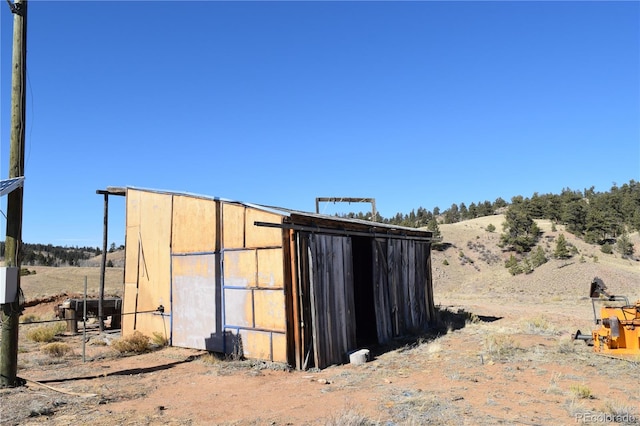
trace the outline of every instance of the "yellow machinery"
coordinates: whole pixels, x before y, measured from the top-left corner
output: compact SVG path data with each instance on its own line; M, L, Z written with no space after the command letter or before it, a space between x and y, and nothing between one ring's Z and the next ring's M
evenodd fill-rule
M614 296L606 292L606 286L600 278L596 277L591 284L590 295L592 302L595 324L600 327L592 331L592 335L585 335L578 330L575 337L593 345L595 352L612 355L640 355L640 300L632 305L625 296ZM596 311L596 304L601 304L599 316Z

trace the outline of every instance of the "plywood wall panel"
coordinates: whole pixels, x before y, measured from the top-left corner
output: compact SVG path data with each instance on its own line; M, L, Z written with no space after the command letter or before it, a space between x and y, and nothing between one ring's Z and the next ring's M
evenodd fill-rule
M126 198L126 212L125 253L125 267L124 282L137 282L138 248L138 244L140 229L140 191L134 190L128 190Z
M168 339L169 339L170 325L170 320L169 316L165 316L153 313L146 313L142 314L138 314L136 321L136 331L137 331L153 339L154 333L158 333Z
M256 290L254 293L254 304L255 326L257 328L285 332L286 330L286 321L284 292L281 290Z
M245 228L245 245L250 248L267 247L282 247L282 230L278 228L274 228L258 226L254 224L255 222L282 223L282 216L248 207L246 211Z
M268 360L272 360L271 351L271 333L252 330L239 330L238 333L244 356L250 358Z
M272 361L285 363L288 362L287 357L287 345L286 334L272 333Z
M171 195L151 192L128 190L127 221L128 226L127 239L127 261L125 282L129 284L125 288L125 297L129 306L131 294L135 300L135 312L156 310L159 305L168 306L170 299L170 243L171 221ZM164 322L150 314L139 313L135 315L134 323L136 330L152 333L153 331L164 332ZM132 291L138 288L137 297Z
M257 251L257 262L258 266L257 277L257 285L260 287L275 288L284 288L284 270L283 249L277 248L275 249L261 249Z
M220 290L217 286L216 273L217 255L192 255L174 256L172 260L173 289L172 294L172 345L176 346L217 351L222 351L222 325L220 319Z
M154 309L160 304L167 305L170 299L170 241L171 219L171 197L164 194L147 193L142 199L142 212L140 230L139 286L138 305L138 311L144 311Z
M133 333L134 329L134 324L135 316L128 314L135 312L136 304L136 295L137 291L135 282L131 283L125 283L124 288L123 300L122 313L123 313L121 326L123 335L127 335Z
M126 197L126 223L127 227L138 227L140 224L140 199L142 192L138 190L132 189L128 189Z
M244 248L245 234L244 236L245 206L229 203L223 203L222 207L223 235L223 248Z
M172 249L173 253L186 253L211 252L215 250L216 246L216 232L217 228L216 219L216 201L212 200L179 195L173 196L172 245Z
M224 303L225 325L236 327L254 327L253 310L253 294L252 290L232 289L224 289Z
M239 251L225 251L224 256L224 285L227 287L256 287L257 266L256 261L256 250L241 250Z

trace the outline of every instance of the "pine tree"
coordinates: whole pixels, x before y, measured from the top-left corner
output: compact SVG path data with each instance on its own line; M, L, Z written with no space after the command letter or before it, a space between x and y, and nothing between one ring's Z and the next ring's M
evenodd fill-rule
M543 250L542 247L538 246L536 250L532 253L531 258L531 263L534 269L535 268L536 268L547 262L547 259Z
M568 249L566 240L564 236L564 234L560 234L556 242L556 246L554 252L554 257L558 258L559 259L566 259L571 257L570 251Z
M504 233L501 235L500 246L514 250L518 253L528 252L536 243L540 232L538 227L534 220L529 215L524 207L524 203L512 204L507 210L505 216L505 221L503 224L503 229Z
M434 216L428 223L427 226L427 230L431 231L433 233L433 237L436 238L441 238L441 233L438 224L438 223Z
M634 246L629 237L628 233L624 232L617 240L616 245L616 250L624 257L633 255L634 251Z

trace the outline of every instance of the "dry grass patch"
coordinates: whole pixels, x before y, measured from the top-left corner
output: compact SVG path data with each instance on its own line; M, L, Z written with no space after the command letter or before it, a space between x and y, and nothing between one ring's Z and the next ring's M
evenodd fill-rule
M602 411L611 417L611 420L618 423L634 423L640 420L640 415L637 407L635 408L619 401L607 401L603 410Z
M507 334L490 334L485 337L484 346L487 354L488 354L495 358L503 360L514 356L520 347L511 335Z
M394 420L393 424L404 425L421 425L425 424L440 425L461 424L462 420L454 405L450 399L436 395L423 392L419 390L405 390L391 397L390 401L386 405L390 410Z
M544 334L551 335L559 333L557 329L545 316L538 316L533 318L529 319L524 322L524 331L530 334Z
M580 399L593 399L594 397L591 390L588 386L581 384L573 384L575 385L571 385L569 389L572 394L576 397Z
M57 335L65 331L67 326L63 323L57 323L53 325L41 326L31 329L26 333L26 337L30 340L35 342L44 343L49 343L54 341Z
M325 422L325 426L361 426L378 425L380 422L375 422L369 419L365 416L360 414L356 410L349 408L350 409L345 409L338 413L332 416Z
M68 354L73 352L71 346L66 343L60 342L53 342L42 346L40 349L42 352L52 357L60 358Z
M558 341L557 348L557 352L561 354L568 354L575 353L576 351L576 342L574 339L570 338L563 338Z
M167 337L162 333L158 332L153 332L153 336L151 339L154 344L161 347L167 346L169 341Z
M132 353L139 354L149 352L151 349L151 345L150 338L138 331L135 331L132 335L124 337L120 339L113 341L111 345L113 349L122 354Z
M27 314L29 315L24 315L20 317L19 322L23 324L35 323L36 322L40 321L40 317L36 315L32 314Z
M558 382L561 378L561 374L556 374L550 381L549 387L543 392L546 394L560 395L564 393L560 387L559 388Z

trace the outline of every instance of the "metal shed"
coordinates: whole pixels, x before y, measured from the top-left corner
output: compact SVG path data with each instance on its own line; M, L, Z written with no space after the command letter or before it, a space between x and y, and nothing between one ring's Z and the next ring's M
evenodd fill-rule
M219 352L240 354L248 358L285 362L299 369L314 367L322 368L347 361L349 352L365 345L386 343L394 338L422 332L435 320L431 272L431 252L432 232L245 203L185 193L127 187L125 191L126 217L125 261L122 330L124 336L139 331L150 336L155 333L166 335L171 345Z

